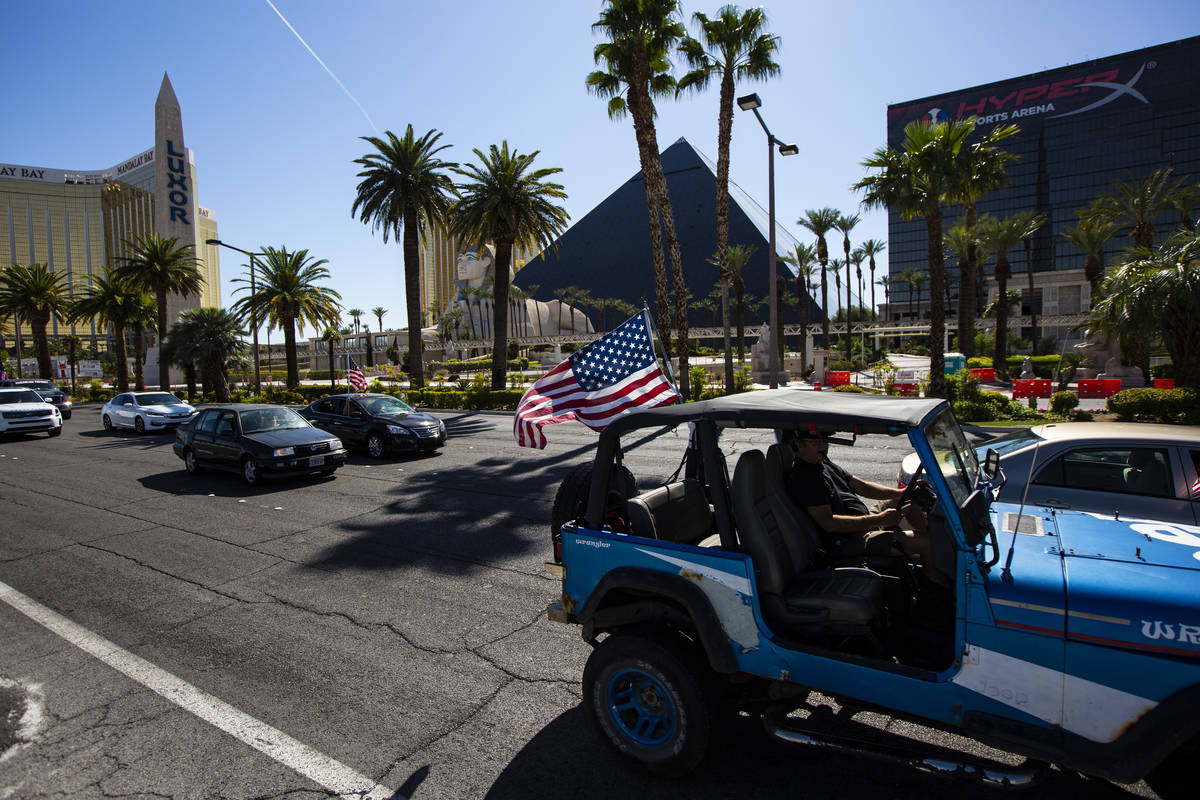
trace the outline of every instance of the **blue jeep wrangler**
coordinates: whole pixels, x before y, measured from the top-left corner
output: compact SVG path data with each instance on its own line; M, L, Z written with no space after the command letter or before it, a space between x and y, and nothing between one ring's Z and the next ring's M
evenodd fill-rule
M593 649L583 675L584 703L605 740L658 774L686 773L703 759L721 713L761 713L768 732L784 740L844 750L998 784L1026 785L1050 762L1122 783L1145 777L1163 797L1192 795L1186 760L1200 753L1200 528L997 503L994 492L1005 480L993 451L981 465L945 401L780 389L640 412L616 420L601 434L594 461L569 474L558 491L552 525L556 561L546 567L562 579L561 601L549 607L550 619L579 626ZM824 555L820 530L787 497L782 479L792 456L777 434L791 430L817 431L849 445L860 435L906 436L924 466L933 567L953 577L951 590L926 582L911 559L874 556L838 561ZM1019 766L916 749L885 748L818 732L792 716L814 690L852 711L868 709L962 735L1027 759ZM686 449L675 476L642 491L624 462L621 444L687 423ZM719 438L734 429L759 429L766 447L747 449L728 465Z

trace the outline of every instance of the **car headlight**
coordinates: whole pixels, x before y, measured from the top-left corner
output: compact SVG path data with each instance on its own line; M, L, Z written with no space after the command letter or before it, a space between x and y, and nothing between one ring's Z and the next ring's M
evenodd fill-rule
M411 436L412 432L404 426L388 424L387 429L390 433L400 435L407 435Z
M162 417L167 415L162 412L150 411L146 411L147 416L158 417Z
M63 406L69 407L72 405L72 401L68 399L64 399L62 402Z
M282 457L290 456L294 455L295 451L294 447L290 446L288 447L280 448L273 450L273 456L277 458Z
M343 442L339 439L335 438L328 441L329 446L331 450L338 450L343 448Z

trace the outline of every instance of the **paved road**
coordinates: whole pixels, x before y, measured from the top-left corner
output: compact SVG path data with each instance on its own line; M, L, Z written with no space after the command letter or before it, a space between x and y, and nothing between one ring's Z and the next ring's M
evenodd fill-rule
M567 470L587 457L595 436L577 424L555 426L545 452L516 449L505 415L444 413L451 441L439 455L372 462L358 455L333 478L246 486L230 474L187 475L170 449L171 437L101 432L97 407L83 405L57 440L38 435L0 444L0 798L312 798L333 795L410 798L813 797L959 797L963 786L904 770L786 748L769 742L751 718L732 721L709 762L685 782L659 782L615 757L597 737L579 706L579 682L588 650L575 629L550 623L543 612L559 588L541 569L549 554L547 523L554 489ZM875 440L834 455L854 472L888 482L906 448L896 440ZM681 434L669 433L642 441L630 460L642 482L674 471ZM1128 797L1125 789L1061 774L1047 783L1044 794ZM889 735L930 734L884 719ZM731 454L754 443L731 433L725 442Z

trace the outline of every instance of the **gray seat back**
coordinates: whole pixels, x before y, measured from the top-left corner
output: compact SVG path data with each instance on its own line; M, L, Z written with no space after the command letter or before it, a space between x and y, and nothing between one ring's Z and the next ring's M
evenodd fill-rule
M760 450L748 450L741 455L735 468L732 487L735 516L742 545L753 561L759 590L764 593L783 594L791 581L809 565L807 559L803 559L805 548L789 545L788 538L801 539L794 516L783 503L786 499L768 491L765 457Z
M635 535L689 544L696 542L711 534L713 526L713 513L703 486L696 480L686 479L659 487L629 500L629 520Z
M820 530L807 511L796 506L787 493L784 475L793 467L794 453L789 445L779 443L770 446L767 450L765 463L767 487L768 491L782 499L782 504L787 514L791 516L797 535L789 539L788 543L797 561L810 562L823 550L823 538Z
M1131 451L1129 462L1130 466L1123 471L1127 489L1136 493L1166 496L1170 494L1170 474L1166 464L1160 461L1161 452L1144 448Z

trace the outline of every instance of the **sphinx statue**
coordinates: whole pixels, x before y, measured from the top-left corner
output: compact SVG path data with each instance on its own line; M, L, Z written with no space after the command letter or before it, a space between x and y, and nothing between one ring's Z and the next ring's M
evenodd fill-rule
M460 311L452 338L459 340L489 340L493 338L493 294L495 262L495 250L491 244L485 247L468 249L457 257L455 293L443 311L443 315L450 315L456 308ZM584 313L570 305L557 300L542 301L531 298L518 298L510 291L507 332L510 337L546 336L594 332L594 328Z

